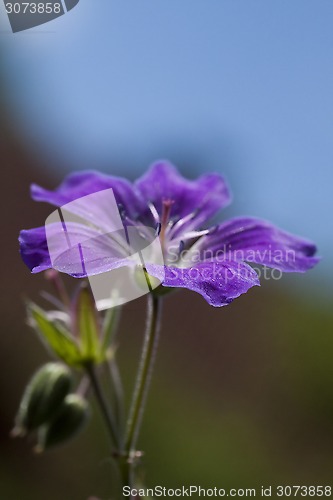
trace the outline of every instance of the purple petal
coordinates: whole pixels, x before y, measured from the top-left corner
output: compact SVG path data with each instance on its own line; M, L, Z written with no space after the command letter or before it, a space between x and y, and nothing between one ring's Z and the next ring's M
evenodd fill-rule
M89 243L74 247L66 251L57 258L53 266L57 271L65 273L73 277L78 278L93 276L104 273L127 266L128 267L134 267L134 263L130 259L126 259L122 257L117 258L106 255L107 254L102 255L97 242L93 244L91 240Z
M51 262L48 250L45 231L45 226L27 230L22 230L19 235L20 253L24 262L33 273L37 273L51 268Z
M192 213L196 214L194 226L198 226L214 215L219 210L229 204L231 200L231 196L225 180L219 174L211 174L202 176L195 180L189 180L182 177L173 165L165 161L161 161L152 165L148 172L136 181L135 184L146 200L154 204L159 214L162 214L162 204L163 200L172 200L171 218L181 219Z
M168 287L186 288L201 294L210 305L217 307L228 305L236 298L245 293L253 286L260 286L258 275L250 266L243 262L227 261L222 262L212 261L199 263L199 264L190 268L178 268L174 267L151 265L146 265L148 273L157 278L161 281L163 286ZM166 277L163 280L163 271Z
M130 264L125 257L127 253L125 234L120 236L120 232L109 234L100 234L94 229L80 224L66 223L66 231L62 223L53 223L43 227L21 231L19 239L21 255L25 263L34 274L50 268L66 273L74 277L84 277L109 271Z
M61 206L81 197L103 190L112 188L118 205L121 205L129 216L134 219L144 210L144 204L134 186L128 180L118 177L110 176L93 171L82 171L67 176L60 186L54 191L45 189L35 184L31 185L31 196L36 201L42 201L50 203L56 206Z
M83 240L79 233L77 235L80 240L77 244L75 244L70 248L64 248L56 257L53 261L53 268L77 278L92 276L103 273L126 266L134 266L133 260L127 258L123 248L111 239L112 235L105 234Z
M218 226L212 233L205 236L198 243L198 247L201 251L201 258L218 258L220 255L223 260L227 254L228 258L240 261L252 262L281 270L285 272L305 272L319 262L319 258L313 256L316 252L316 246L311 242L283 231L266 221L254 218L234 218Z

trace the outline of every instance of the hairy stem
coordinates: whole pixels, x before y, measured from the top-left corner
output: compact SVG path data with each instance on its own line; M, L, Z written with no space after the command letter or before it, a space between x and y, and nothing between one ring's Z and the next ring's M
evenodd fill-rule
M121 445L120 441L119 436L113 415L110 411L105 399L103 393L99 380L96 373L95 367L91 364L87 364L86 369L93 389L103 417L108 431L109 432L112 444L116 446L118 451Z
M138 455L136 449L136 445L148 392L155 358L159 334L161 305L161 299L149 293L148 298L148 310L147 325L139 367L127 426L127 430L125 438L124 454L126 458L123 464L122 475L123 485L132 486L135 460Z

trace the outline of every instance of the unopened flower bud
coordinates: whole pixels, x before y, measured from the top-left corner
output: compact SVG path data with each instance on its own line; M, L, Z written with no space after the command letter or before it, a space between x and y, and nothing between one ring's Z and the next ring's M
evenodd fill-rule
M82 429L88 420L90 413L87 401L77 394L69 394L64 400L54 419L47 424L40 428L38 435L38 443L35 449L36 452L41 452L56 445L61 444L75 437L78 432Z
M72 379L71 373L67 367L59 363L48 363L38 370L29 383L22 398L16 420L16 424L12 434L14 436L22 436L31 431L35 430L49 420L54 417L64 399L71 389Z

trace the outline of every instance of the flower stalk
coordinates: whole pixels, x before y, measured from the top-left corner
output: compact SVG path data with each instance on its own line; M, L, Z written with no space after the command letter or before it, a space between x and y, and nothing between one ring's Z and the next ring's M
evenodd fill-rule
M138 458L142 455L136 450L136 446L152 374L159 336L161 307L161 298L151 293L148 296L148 311L146 332L144 339L142 352L130 409L125 437L121 438L119 424L122 424L114 416L111 412L105 399L95 368L93 364L86 364L86 370L88 375L113 445L115 445L115 449L112 454L118 465L121 479L122 486L128 486L133 487L135 483L134 473ZM118 400L120 396L116 391L116 399ZM118 405L122 402L117 401Z
M125 439L124 452L126 459L123 464L122 471L123 486L133 486L134 475L134 471L136 460L141 455L136 449L137 440L150 384L152 372L154 364L159 336L161 308L161 298L151 293L148 296L148 317L146 330L140 362L127 425L127 430Z
M98 376L97 376L95 367L92 363L87 363L86 367L86 371L91 383L94 393L102 414L107 429L110 435L112 446L112 448L114 444L118 450L121 444L119 435L113 414L112 414L104 397L103 391L100 384Z

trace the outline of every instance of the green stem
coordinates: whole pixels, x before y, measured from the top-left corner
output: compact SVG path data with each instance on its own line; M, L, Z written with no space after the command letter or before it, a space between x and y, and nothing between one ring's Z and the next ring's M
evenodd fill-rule
M124 418L124 398L123 387L121 378L117 363L114 356L109 362L109 368L110 378L113 386L114 394L114 399L116 418L119 429L122 430L123 426Z
M120 430L122 429L124 413L124 400L123 387L120 374L116 360L116 345L115 338L121 311L121 306L109 308L106 312L103 325L103 332L104 336L103 341L103 349L111 348L113 351L109 360L108 363L109 374L114 392L114 398L115 412L117 424Z
M133 463L136 457L136 445L148 392L156 351L158 340L161 306L161 299L149 293L148 300L148 315L146 332L143 345L142 353L135 386L127 427L124 450L126 459L123 464L122 472L123 480L123 485L133 486Z
M94 367L92 364L87 364L86 369L93 389L103 417L108 431L110 435L112 443L116 445L118 450L120 446L120 441L115 422L113 416L110 411L104 397L102 389Z

